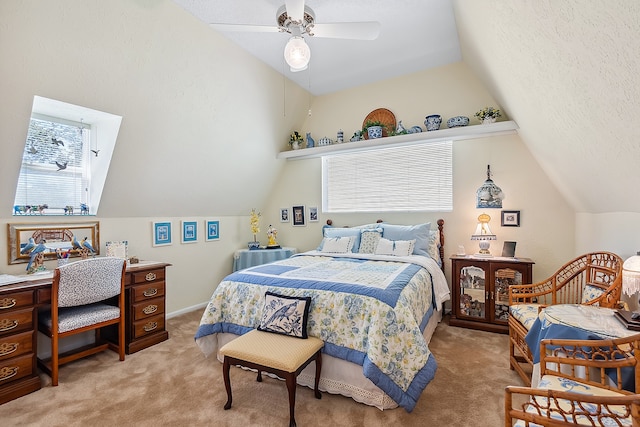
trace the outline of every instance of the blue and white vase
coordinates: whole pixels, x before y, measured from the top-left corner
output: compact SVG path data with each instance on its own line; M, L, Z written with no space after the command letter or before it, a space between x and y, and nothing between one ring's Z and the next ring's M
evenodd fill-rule
M424 123L426 127L427 131L432 131L439 130L442 120L441 116L436 114L432 115L426 116Z
M256 241L251 241L249 242L248 243L248 249L250 250L254 250L259 249L260 245L260 242Z
M381 138L382 136L382 126L371 126L367 128L368 138L370 139L374 139Z

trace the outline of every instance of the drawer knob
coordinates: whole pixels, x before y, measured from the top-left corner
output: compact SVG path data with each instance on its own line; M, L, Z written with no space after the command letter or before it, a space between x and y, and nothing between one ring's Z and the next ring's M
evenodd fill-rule
M0 357L8 355L17 351L20 344L16 343L3 343L1 344L0 345Z
M158 323L156 322L148 322L148 323L144 325L143 329L145 332L149 332L152 331L158 327Z
M152 281L156 279L156 274L152 272L150 272L146 274L145 279L147 281Z
M7 298L0 299L0 309L7 309L11 308L17 304L17 300L15 298L11 298L7 297Z
M151 304L143 308L143 313L148 315L154 313L158 310L158 305Z
M19 324L18 320L10 319L4 319L0 320L0 332L11 330L17 327Z
M158 293L158 289L156 288L151 288L149 289L148 289L143 292L143 296L148 297L154 296Z
M19 368L17 367L3 367L0 371L0 381L3 381L8 380L18 374Z

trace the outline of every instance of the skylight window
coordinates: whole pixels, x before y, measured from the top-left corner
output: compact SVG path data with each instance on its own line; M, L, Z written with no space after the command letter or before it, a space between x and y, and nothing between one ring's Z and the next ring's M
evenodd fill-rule
M101 196L122 117L62 102L35 96L14 200L13 215L93 215L97 213Z

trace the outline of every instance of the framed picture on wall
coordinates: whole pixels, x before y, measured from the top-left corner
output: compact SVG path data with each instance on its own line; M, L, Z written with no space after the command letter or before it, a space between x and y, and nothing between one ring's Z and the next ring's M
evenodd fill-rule
M153 239L152 242L153 246L163 246L172 244L172 223L169 221L153 221L152 224Z
M288 222L290 221L289 216L289 208L280 208L280 222Z
M302 205L292 206L292 217L293 225L296 226L305 226L305 207Z
M206 220L205 225L206 241L210 241L219 240L220 237L219 220Z
M309 222L317 222L318 220L318 207L309 207Z
M186 220L188 221L181 221L181 243L196 243L198 239L197 232L197 221Z
M502 210L501 213L501 225L503 226L520 227L520 211L510 211Z

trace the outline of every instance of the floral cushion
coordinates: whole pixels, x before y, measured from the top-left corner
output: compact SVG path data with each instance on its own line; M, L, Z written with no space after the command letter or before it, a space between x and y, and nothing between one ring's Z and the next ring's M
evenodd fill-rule
M604 294L605 290L597 286L586 284L583 289L582 302L583 304L598 298ZM594 304L597 305L599 304Z
M541 378L537 388L579 393L579 394L595 396L621 396L622 394L604 388L594 387L578 382L574 380L550 375L546 375ZM551 401L543 397L535 397L539 407L528 405L527 412L532 413L537 413L540 407L547 408L541 413L545 416L550 408L552 419L564 420L560 413L554 412L554 408L562 408L569 422L574 422L580 425L592 425L587 417L583 415L577 415L575 422L572 416L567 413L572 411L572 406L570 400L562 399L554 399ZM630 418L623 418L626 411L626 406L611 406L605 407L586 402L580 402L579 409L589 414L599 414L601 425L607 425L618 426L614 419L620 421L622 426L631 426L632 422ZM523 427L526 425L524 421L518 420L515 427ZM618 414L615 418L609 418L605 416L608 413ZM529 423L529 426L534 427L539 424ZM612 411L607 413L607 408ZM575 403L573 407L577 409Z
M530 330L533 324L537 318L539 313L539 309L542 304L514 304L509 307L510 315L520 322L527 330Z
M265 294L265 303L263 313L258 330L266 332L271 332L306 339L307 337L307 326L311 297L297 297L281 295L267 291Z
M382 235L382 228L372 228L370 229L362 229L361 231L360 246L358 252L371 254L375 253L376 248L380 239Z

